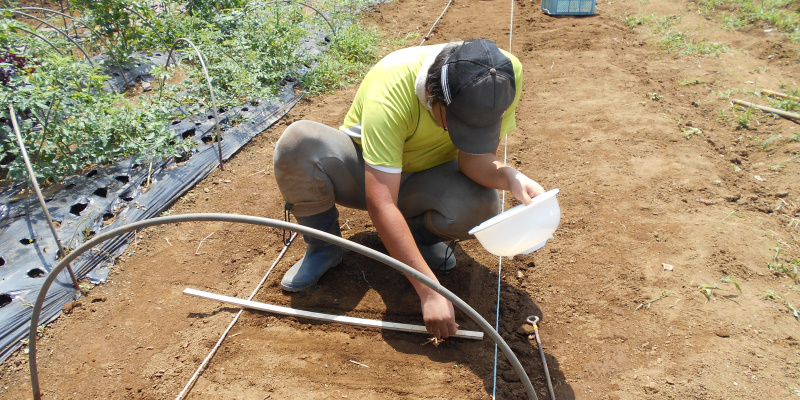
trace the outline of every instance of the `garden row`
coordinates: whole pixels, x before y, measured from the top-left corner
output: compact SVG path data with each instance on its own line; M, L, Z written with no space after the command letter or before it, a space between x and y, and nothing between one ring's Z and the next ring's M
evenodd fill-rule
M26 146L39 179L55 181L94 166L108 164L121 157L140 154L144 164L172 156L183 158L198 142L169 130L169 122L208 110L213 105L200 57L207 68L218 109L225 109L269 99L279 92L282 83L298 81L306 92L324 92L347 82L375 58L376 33L359 28L354 16L370 2L363 0L340 0L317 2L314 6L293 1L211 0L169 1L153 4L140 0L76 0L68 10L55 7L50 12L38 7L8 7L0 20L0 123L0 174L0 178L15 180L26 178L25 167L9 121L9 103L16 111ZM150 63L142 55L167 54L176 46L183 60L176 68ZM134 76L131 71L144 65L143 75Z

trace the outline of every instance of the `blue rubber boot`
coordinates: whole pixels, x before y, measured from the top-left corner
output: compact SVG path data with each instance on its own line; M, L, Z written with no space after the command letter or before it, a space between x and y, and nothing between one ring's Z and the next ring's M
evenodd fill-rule
M304 241L308 244L304 257L292 266L286 273L281 282L281 287L285 290L291 292L299 292L315 285L325 272L339 264L342 260L343 248L329 242L304 235ZM340 227L338 223L338 210L333 207L322 213L305 217L296 217L298 223L305 226L323 231L334 235L341 236Z
M439 271L446 271L456 267L456 260L454 255L453 248L444 243L442 238L431 232L427 227L425 223L425 219L424 214L408 219L407 221L413 237L422 256L431 269Z

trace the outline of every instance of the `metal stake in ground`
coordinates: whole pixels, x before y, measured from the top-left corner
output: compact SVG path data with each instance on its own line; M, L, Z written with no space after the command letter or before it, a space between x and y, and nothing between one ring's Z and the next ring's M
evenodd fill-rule
M537 324L539 320L539 316L532 315L527 318L527 322L532 325L534 330L534 334L542 362L546 380L551 400L555 400L555 396L554 391L549 373L545 356L540 338Z
M59 253L62 258L67 255L66 251L56 232L52 219L47 208L32 166L29 159L25 146L18 127L13 106L9 102L9 111L13 129L17 139L21 154L23 158L34 189L51 231L57 244ZM66 265L76 291L80 290L78 281L70 265Z

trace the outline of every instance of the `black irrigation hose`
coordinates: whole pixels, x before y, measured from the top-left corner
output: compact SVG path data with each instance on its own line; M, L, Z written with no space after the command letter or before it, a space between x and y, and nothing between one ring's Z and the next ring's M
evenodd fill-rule
M58 263L47 275L41 287L31 315L28 349L32 391L34 400L40 400L41 396L36 357L37 353L36 344L39 318L47 292L54 281L58 273L79 256L102 242L126 233L153 226L184 222L214 221L244 223L294 231L312 237L320 239L367 256L385 264L412 278L417 280L443 296L479 325L502 350L526 389L529 399L537 400L537 396L530 380L518 359L506 342L479 313L458 297L443 286L405 264L377 251L359 244L325 232L288 222L260 217L218 213L200 213L196 214L184 214L159 217L135 222L95 236L73 251Z

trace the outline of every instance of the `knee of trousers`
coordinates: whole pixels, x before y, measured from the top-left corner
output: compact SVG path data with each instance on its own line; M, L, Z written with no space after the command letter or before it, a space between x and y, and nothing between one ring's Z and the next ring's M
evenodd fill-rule
M465 206L461 209L462 213L460 217L474 226L479 224L488 219L498 214L500 210L500 198L496 189L492 189L484 187L480 187L472 192L469 201L465 202Z
M293 123L288 127L284 131L275 146L273 161L276 172L285 170L289 168L296 168L303 163L315 163L319 161L320 157L319 150L325 147L323 137L315 132L316 124L311 121L300 120Z
M292 211L297 215L311 215L317 212L326 210L333 205L333 189L330 181L321 169L320 160L325 157L328 147L325 142L324 135L319 134L319 124L309 121L297 121L289 126L283 133L276 144L273 158L274 176L285 201L294 204Z
M480 189L472 191L465 201L462 201L457 204L452 204L447 207L448 215L435 213L429 216L429 229L433 232L440 236L454 239L465 240L473 238L468 234L469 230L499 213L500 201L499 196L496 190L482 187ZM443 219L436 218L436 214Z

